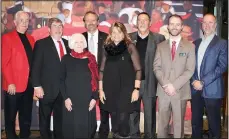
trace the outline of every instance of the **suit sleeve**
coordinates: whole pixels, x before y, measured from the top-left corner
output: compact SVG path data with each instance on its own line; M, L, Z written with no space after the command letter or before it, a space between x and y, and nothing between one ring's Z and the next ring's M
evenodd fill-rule
M164 35L160 35L159 38L159 43L160 43L166 40Z
M222 76L223 73L227 70L228 62L228 46L226 41L223 41L223 42L220 47L220 53L219 51L218 61L215 69L211 71L203 77L202 78L203 83L204 81L204 86L207 86L221 76Z
M160 46L157 46L156 52L154 60L153 67L154 73L160 85L163 86L169 83L170 83L170 81L164 77L164 75L162 71L162 62L161 57L162 59L161 55L161 51L160 48L161 50Z
M9 84L15 84L14 79L13 73L14 74L11 61L12 61L12 44L9 42L12 42L12 40L10 40L10 38L4 35L2 38L2 73L4 78L7 82Z
M34 50L33 57L32 72L31 73L32 83L33 87L40 87L41 85L41 76L43 61L43 57L44 53L43 48L41 44L41 42L37 41L35 44Z
M190 80L194 72L195 68L195 47L191 46L190 49L187 59L186 64L186 70L172 83L176 90L178 90L185 84Z
M66 81L66 73L67 75L66 71L67 72L66 68L66 64L65 60L66 62L66 57L62 57L64 58L61 60L61 67L60 82L60 91L64 100L65 100L70 96L67 95L66 88L65 79Z

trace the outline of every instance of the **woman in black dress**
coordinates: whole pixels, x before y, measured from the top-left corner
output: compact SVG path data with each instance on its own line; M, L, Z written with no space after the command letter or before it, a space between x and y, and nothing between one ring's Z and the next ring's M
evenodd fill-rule
M89 138L93 138L96 131L97 124L96 119L96 109L95 111L96 100L98 97L97 89L98 75L98 70L96 61L94 56L89 52L83 49L87 47L87 43L85 37L81 34L73 34L69 40L69 46L72 50L71 53L66 55L62 58L61 65L62 76L61 77L61 92L64 99L63 116L63 133L64 139Z
M141 76L141 69L138 52L137 51L134 44L132 44L125 27L122 23L116 22L112 24L110 30L110 34L105 42L104 53L100 69L99 93L100 101L101 101L100 105L101 109L110 113L111 114L112 128L113 135L119 137L129 137L129 115L134 111L140 110L140 103L138 99L139 97L139 91Z

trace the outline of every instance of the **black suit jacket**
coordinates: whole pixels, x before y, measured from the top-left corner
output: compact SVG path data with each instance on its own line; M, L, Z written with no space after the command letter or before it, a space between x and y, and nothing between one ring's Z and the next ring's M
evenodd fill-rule
M97 60L98 66L99 67L100 67L103 53L104 49L103 48L104 43L107 37L107 34L103 32L99 31L98 38L99 39L98 42L98 52L97 56L98 62ZM87 32L83 32L85 33L81 33L85 36L87 43L88 46L88 33Z
M33 58L32 71L31 75L33 87L37 87L41 86L43 88L44 92L44 99L55 99L58 95L60 91L60 70L61 62L59 58L59 56L54 43L51 37L51 36L46 37L46 38L36 41L35 45ZM68 41L64 39L62 39L64 43L66 50L67 53L71 52L68 46Z
M144 92L147 93L148 98L149 97L155 97L156 95L157 81L155 76L153 72L153 63L156 51L157 45L158 44L165 40L165 37L163 35L156 33L150 32L149 35L148 39L146 52L145 59L145 83ZM134 44L136 45L137 39L138 32L134 32L129 34Z

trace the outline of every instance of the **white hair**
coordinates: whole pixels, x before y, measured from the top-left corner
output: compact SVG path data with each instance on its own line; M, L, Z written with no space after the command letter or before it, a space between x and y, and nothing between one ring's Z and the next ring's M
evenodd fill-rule
M75 42L80 39L83 39L83 44L84 42L83 49L87 47L87 42L85 37L83 37L85 36L79 33L76 33L74 34L73 35L69 37L68 44L69 44L69 48L72 49L75 47Z
M14 17L14 20L17 20L19 16L23 13L27 14L29 18L29 14L27 12L23 11L20 11L16 12L16 13Z

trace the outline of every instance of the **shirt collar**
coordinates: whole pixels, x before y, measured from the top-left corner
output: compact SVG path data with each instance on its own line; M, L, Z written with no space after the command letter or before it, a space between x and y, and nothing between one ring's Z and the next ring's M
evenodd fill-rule
M176 39L170 39L172 38L169 39L171 43L172 42L175 41L177 45L178 44L179 44L182 37L181 36L180 34Z
M138 36L142 39L144 39L149 35L149 31L148 34L144 35L145 36L141 35L138 31Z
M62 43L62 39L60 37L60 40L56 40L55 38L51 36L52 40L55 42L61 41Z
M202 37L202 41L208 41L212 40L215 35L215 33L212 33L212 34L206 37L204 36Z
M98 34L98 28L93 34L88 32L88 36L93 36L91 35L96 36L94 35Z

